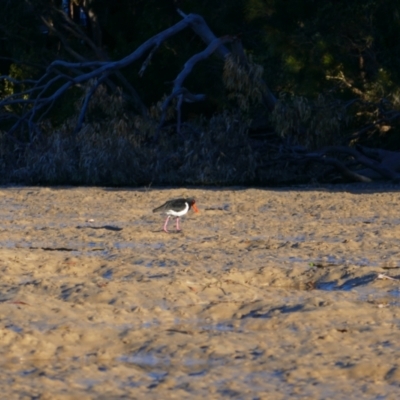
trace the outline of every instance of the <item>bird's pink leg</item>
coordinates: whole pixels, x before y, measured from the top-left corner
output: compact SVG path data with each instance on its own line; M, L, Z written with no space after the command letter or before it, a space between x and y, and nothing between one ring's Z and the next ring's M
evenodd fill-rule
M163 229L167 234L168 232L167 227L170 216L168 216L165 222Z
M179 224L179 217L177 217L176 222L176 227L177 231L180 231L181 230Z

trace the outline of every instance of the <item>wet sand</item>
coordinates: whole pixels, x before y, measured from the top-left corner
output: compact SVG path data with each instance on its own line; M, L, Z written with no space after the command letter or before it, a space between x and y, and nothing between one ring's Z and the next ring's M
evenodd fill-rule
M400 187L377 188L357 185L302 189L140 189L0 187L0 339L0 386L6 399L93 399L162 398L315 399L397 399L400 391L400 279ZM169 198L196 196L200 214L190 213L181 220L182 233L175 233L172 221L169 235L162 231L164 217L150 211Z

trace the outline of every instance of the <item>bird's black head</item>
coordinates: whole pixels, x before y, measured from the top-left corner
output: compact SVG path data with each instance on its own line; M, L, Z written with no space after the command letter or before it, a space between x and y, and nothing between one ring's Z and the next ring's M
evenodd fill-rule
M196 200L193 198L189 198L185 200L187 201L186 202L190 205L188 206L193 209L195 213L199 212L199 211L196 205Z

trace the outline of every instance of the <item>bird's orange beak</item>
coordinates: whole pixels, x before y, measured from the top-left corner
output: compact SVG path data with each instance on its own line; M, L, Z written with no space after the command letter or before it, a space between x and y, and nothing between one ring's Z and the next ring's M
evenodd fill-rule
M199 211L196 205L194 204L193 203L192 207L194 211L194 212L198 213Z

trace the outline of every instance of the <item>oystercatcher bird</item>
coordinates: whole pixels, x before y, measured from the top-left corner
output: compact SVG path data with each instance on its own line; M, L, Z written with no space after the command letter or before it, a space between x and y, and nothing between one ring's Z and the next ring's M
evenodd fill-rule
M195 203L195 199L191 198L178 198L180 199L175 199L167 201L166 203L154 209L153 212L158 212L167 214L167 218L164 225L163 230L168 233L167 225L171 217L176 217L176 225L177 231L181 230L179 226L179 218L184 215L192 208L195 212L199 212L199 211Z

